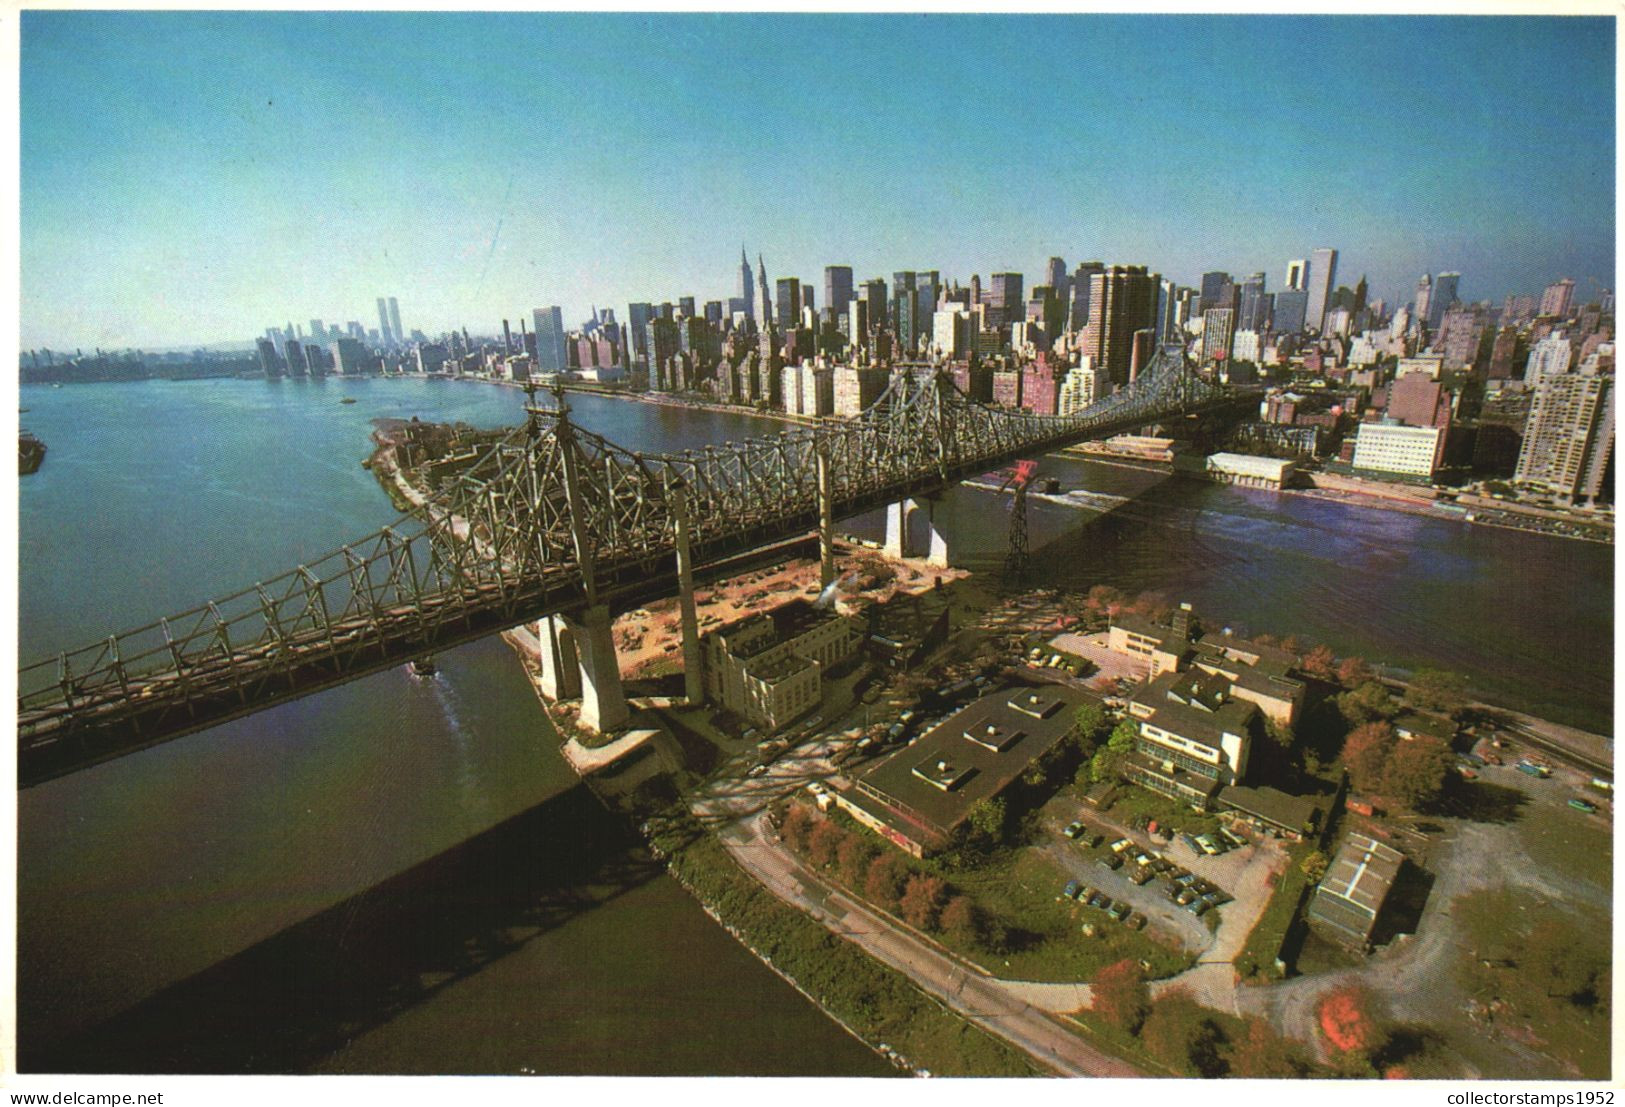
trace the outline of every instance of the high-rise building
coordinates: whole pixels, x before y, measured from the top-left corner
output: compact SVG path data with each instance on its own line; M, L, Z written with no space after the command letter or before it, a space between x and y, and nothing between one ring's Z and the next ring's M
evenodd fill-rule
M1530 350L1524 375L1526 386L1531 389L1537 388L1542 380L1569 372L1573 357L1573 346L1563 331L1555 331L1536 343Z
M1201 279L1199 309L1203 313L1214 307L1234 308L1234 286L1231 276L1225 271L1211 271L1203 274Z
M1097 397L1096 388L1096 375L1087 356L1080 365L1070 369L1062 381L1058 401L1058 414L1065 416L1079 412L1093 404Z
M406 335L401 324L397 298L389 296L388 303L391 328L396 345L405 345Z
M1433 298L1433 288L1431 275L1425 273L1417 283L1414 302L1414 317L1425 325L1430 316Z
M312 318L310 321L310 339L317 341L324 341L328 338L326 329L323 324L322 320L318 318Z
M885 280L878 278L874 278L863 283L860 289L860 298L867 302L868 330L884 328L888 324L887 307L887 292Z
M381 345L387 348L394 344L391 337L391 329L386 300L384 297L378 297L376 303L380 325L379 332Z
M1235 327L1235 311L1228 307L1212 307L1203 312L1203 325L1201 361L1206 362L1221 362L1229 359Z
M1456 302L1460 277L1460 273L1446 272L1439 275L1434 285L1427 313L1427 324L1431 333L1439 330L1445 315Z
M539 372L562 372L567 368L568 356L561 308L556 305L533 310L533 322L536 345L537 368Z
M936 311L933 316L933 332L932 345L934 350L952 361L967 356L969 348L969 334L971 318L969 311L956 309Z
M1305 259L1297 259L1288 262L1286 281L1286 290L1291 291L1297 291L1308 292L1308 270L1309 262Z
M679 297L678 306L678 310L685 318L694 319L697 315L696 306L696 297L691 295Z
M1114 266L1091 275L1089 319L1083 331L1081 353L1090 358L1102 391L1110 384L1126 384L1129 379L1135 331L1153 327L1160 277L1147 271L1145 266Z
M1335 279L1338 251L1332 248L1316 248L1311 254L1308 276L1308 294L1305 323L1307 329L1320 334L1331 292L1335 285Z
M1061 257L1050 257L1047 263L1044 283L1051 288L1057 301L1063 305L1069 307L1070 295L1070 279L1065 262Z
M848 303L847 316L847 332L848 342L854 350L867 348L870 328L870 302L866 299L853 299Z
M1155 343L1159 346L1165 342L1172 341L1177 332L1176 313L1178 288L1172 280L1164 278L1159 281L1157 305L1153 326Z
M628 327L630 334L631 356L634 364L648 364L649 352L647 341L647 329L649 321L655 317L654 306L648 302L630 302L628 306Z
M1297 334L1303 331L1306 325L1308 294L1307 290L1282 290L1273 296L1273 316L1272 331L1278 335Z
M1266 289L1266 275L1262 272L1257 272L1246 278L1241 284L1237 316L1237 329L1258 332L1263 330L1267 321L1269 305Z
M1570 311L1575 281L1565 278L1547 286L1541 300L1539 314L1567 318Z
M1105 267L1101 261L1087 261L1079 265L1073 275L1071 284L1072 302L1069 327L1074 331L1081 330L1089 322L1091 287L1091 278L1095 274L1103 271Z
M757 319L759 326L765 330L774 323L773 305L762 257L759 253L757 274L759 305L759 312ZM784 325L784 320L779 320L780 326ZM793 321L788 325L795 325Z
M893 330L898 343L900 356L905 359L912 357L916 351L920 328L917 314L917 295L916 274L912 271L899 271L894 273L892 286Z
M824 271L824 300L826 312L832 321L853 298L853 272L850 266L827 266Z
M752 292L752 273L743 244L741 250L741 259L739 293L739 297L743 302L743 309L747 318L754 321L756 317L754 298Z
M1564 373L1542 380L1534 392L1528 423L1514 478L1518 482L1532 484L1571 501L1597 498L1611 458L1615 427L1613 377Z

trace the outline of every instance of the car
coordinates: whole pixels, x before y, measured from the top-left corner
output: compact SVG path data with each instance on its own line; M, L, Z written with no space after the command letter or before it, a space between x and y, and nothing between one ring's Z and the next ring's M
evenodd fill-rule
M1218 907L1221 902L1217 892L1209 892L1199 897L1199 901L1205 903L1210 907L1214 908Z
M756 764L745 774L750 778L756 778L762 776L767 772L768 768L767 764Z
M1196 898L1185 905L1187 910L1195 915L1200 916L1209 910L1210 906L1206 901L1200 898Z
M1207 835L1198 836L1197 841L1203 853L1209 856L1217 856L1226 851L1212 838Z
M1545 766L1525 759L1519 761L1515 767L1519 771L1529 775L1544 779L1551 775L1551 770Z
M1080 885L1078 881L1072 880L1067 883L1063 889L1059 898L1072 899L1076 899Z
M1133 873L1129 878L1134 884L1142 886L1153 879L1153 875L1150 870L1142 868Z
M1075 898L1082 903L1086 903L1098 890L1091 886L1086 884L1082 884Z
M1221 889L1214 889L1206 898L1210 898L1214 901L1215 905L1220 905L1234 901L1234 897L1225 892Z
M1123 861L1121 857L1116 855L1103 855L1097 859L1099 864L1110 869L1115 870L1122 867Z
M1460 754L1459 760L1475 768L1482 768L1486 763L1485 759L1471 753Z
M1125 850L1131 848L1134 844L1131 838L1124 837L1117 840L1112 843L1110 848L1114 854L1120 854Z
M1126 925L1135 930L1143 930L1147 921L1144 914L1137 912L1132 912L1125 921Z
M1235 832L1227 828L1220 828L1219 834L1234 847L1240 848L1248 844L1247 839Z
M1132 909L1125 903L1119 901L1112 906L1108 911L1108 915L1115 921L1120 922L1130 914Z
M902 724L906 725L912 723L918 716L915 710L910 709L903 712L898 716L898 721Z
M1185 888L1178 891L1174 898L1176 903L1182 906L1186 905L1199 898L1195 892L1189 888Z
M1190 871L1186 871L1172 879L1175 884L1183 887L1187 887L1201 879Z
M1103 893L1097 890L1088 898L1087 902L1088 906L1104 909L1110 906L1112 902L1111 898Z
M1098 848L1103 844L1104 840L1103 834L1097 833L1085 833L1080 840L1089 848Z
M1188 833L1180 833L1177 838L1192 850L1192 852L1201 855L1203 851L1196 838Z
M1063 829L1064 836L1069 839L1077 839L1084 830L1084 824L1075 820Z
M1151 864L1154 859L1150 854L1141 852L1135 855L1134 860L1137 866L1143 867Z
M1568 799L1568 804L1570 807L1588 814L1595 813L1598 809L1596 804L1588 800L1576 797Z

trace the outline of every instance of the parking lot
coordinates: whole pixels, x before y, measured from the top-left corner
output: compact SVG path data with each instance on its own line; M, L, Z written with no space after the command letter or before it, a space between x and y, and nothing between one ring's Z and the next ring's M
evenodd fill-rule
M1105 632L1088 635L1067 632L1055 636L1049 642L1053 648L1084 658L1096 667L1090 674L1091 679L1106 678L1114 682L1121 678L1137 684L1148 676L1150 667L1148 660L1112 651L1105 646L1108 636Z

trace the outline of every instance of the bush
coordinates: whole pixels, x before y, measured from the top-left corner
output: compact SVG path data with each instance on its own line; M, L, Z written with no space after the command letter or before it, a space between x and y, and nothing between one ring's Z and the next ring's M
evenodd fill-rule
M906 863L901 855L893 852L885 852L876 857L869 867L864 883L864 895L870 902L887 910L895 910L899 903L909 873Z
M1137 1032L1145 1019L1149 1004L1149 993L1141 968L1136 961L1125 959L1103 968L1091 982L1092 1000L1091 1009L1110 1024L1131 1034Z
M1223 1075L1226 1066L1220 1055L1222 1032L1210 1013L1186 991L1179 989L1165 994L1152 1007L1139 1031L1142 1042L1151 1056L1179 1074L1211 1077Z
M919 930L927 931L936 930L938 917L947 896L947 887L942 878L921 874L908 877L899 905L902 916L907 923Z

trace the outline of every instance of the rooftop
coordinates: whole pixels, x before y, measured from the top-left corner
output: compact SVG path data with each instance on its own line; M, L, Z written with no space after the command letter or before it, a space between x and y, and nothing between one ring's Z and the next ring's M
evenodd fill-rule
M1221 788L1215 797L1220 804L1243 814L1254 816L1271 825L1303 833L1312 832L1319 822L1320 808L1311 798L1293 796L1269 786L1253 787L1230 785Z
M1222 749L1221 740L1225 732L1244 734L1256 709L1252 703L1232 697L1230 680L1224 677L1199 671L1164 673L1135 693L1130 702L1150 709L1152 713L1142 721L1214 749Z
M1377 915L1405 860L1399 851L1366 835L1351 833L1331 864L1320 884L1311 913L1333 926L1364 937L1369 936Z

